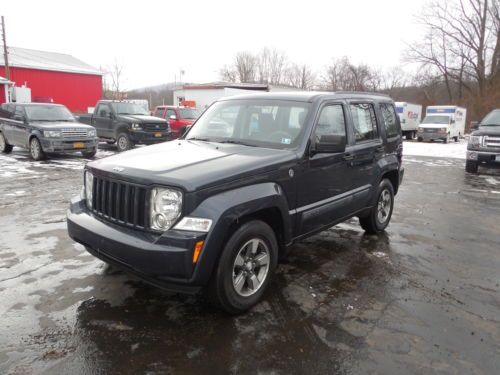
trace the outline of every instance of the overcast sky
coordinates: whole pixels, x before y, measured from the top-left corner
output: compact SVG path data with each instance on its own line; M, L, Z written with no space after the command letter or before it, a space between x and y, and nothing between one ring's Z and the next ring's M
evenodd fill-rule
M425 6L425 0L384 0L300 1L246 0L130 1L30 1L3 1L0 11L6 19L8 45L70 54L96 67L110 65L115 58L124 65L124 88L129 89L175 81L181 67L185 72L184 81L204 83L219 79L218 69L232 61L236 52L244 50L257 52L265 46L283 50L291 61L310 64L318 73L335 57L347 56L356 63L366 63L379 68L387 68L400 65L406 44L420 37L422 30L413 17Z

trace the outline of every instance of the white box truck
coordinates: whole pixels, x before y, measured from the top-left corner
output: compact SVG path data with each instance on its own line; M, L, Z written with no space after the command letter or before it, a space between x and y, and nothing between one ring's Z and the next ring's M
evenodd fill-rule
M459 138L463 136L465 131L466 117L466 108L459 107L457 106L447 105L445 106L428 106L426 110L426 115L419 127L417 135L419 141L443 140L447 144L452 138L458 143Z
M400 119L401 127L403 135L407 140L415 138L417 134L418 128L421 120L422 110L422 106L417 104L410 103L404 102L396 102L395 104L397 113Z

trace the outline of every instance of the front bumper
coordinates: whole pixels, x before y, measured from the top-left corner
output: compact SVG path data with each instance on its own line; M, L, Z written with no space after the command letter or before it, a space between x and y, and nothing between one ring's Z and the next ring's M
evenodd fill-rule
M472 150L467 150L467 152L466 156L467 160L476 161L480 163L492 164L496 164L500 165L500 150L496 151Z
M77 139L57 138L46 138L42 137L40 140L42 145L43 151L48 153L63 152L71 152L92 151L97 149L98 143L98 139L96 138Z
M172 139L172 131L145 131L131 131L130 136L131 140L135 143L146 144L151 144L164 142Z
M446 133L428 132L419 132L418 134L417 132L417 137L420 138L425 141L438 140L444 140L447 138L447 134Z
M196 242L205 239L206 233L178 231L171 230L161 235L138 230L105 221L89 213L83 200L79 197L75 197L71 202L70 208L67 213L67 220L68 232L71 238L86 247L87 251L98 258L123 270L135 275L149 283L166 290L185 293L197 293L203 285L197 285L192 276L196 265L192 263L192 255Z

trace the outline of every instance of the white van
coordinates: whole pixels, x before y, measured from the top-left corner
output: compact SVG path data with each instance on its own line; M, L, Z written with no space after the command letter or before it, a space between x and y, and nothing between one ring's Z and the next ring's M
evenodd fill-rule
M465 131L466 117L466 109L458 106L428 106L426 110L426 115L419 127L417 135L419 143L422 141L443 140L446 144L451 138L458 142L459 138L463 136Z
M407 140L415 138L421 119L422 109L421 105L404 102L395 102L396 110L400 119L402 133L406 138Z

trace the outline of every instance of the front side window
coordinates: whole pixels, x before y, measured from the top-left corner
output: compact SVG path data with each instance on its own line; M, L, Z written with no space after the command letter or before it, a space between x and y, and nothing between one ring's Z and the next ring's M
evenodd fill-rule
M333 105L328 105L322 108L315 130L315 138L316 142L320 141L321 135L327 135L346 136L345 122L345 118L342 106L343 105L337 104Z
M110 114L110 109L107 104L106 106L102 104L98 106L97 112L99 117L108 118Z
M180 110L181 118L186 119L196 119L200 116L201 112L197 109L189 108L181 108Z
M395 114L394 108L391 104L383 103L379 105L382 115L382 117L387 138L395 137L399 135L399 131L397 123L396 112Z
M166 113L166 118L169 119L170 119L171 116L173 116L177 117L175 111L172 109L168 109Z
M116 113L120 115L148 115L148 112L142 106L135 103L129 102L114 102L110 103L115 112Z
M238 143L254 146L284 149L296 148L300 142L305 131L306 120L311 104L303 102L264 99L260 100L235 100L218 102L212 105L198 120L188 133L187 139L200 139L217 142Z
M359 103L355 104L350 105L354 128L354 134L356 143L358 143L372 140L377 138L378 136L376 120L374 109L372 104L366 103Z

